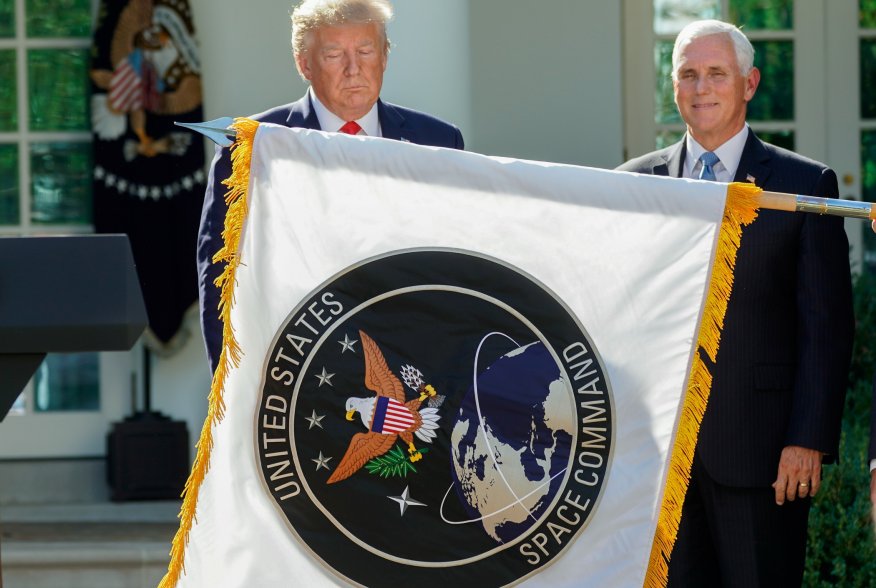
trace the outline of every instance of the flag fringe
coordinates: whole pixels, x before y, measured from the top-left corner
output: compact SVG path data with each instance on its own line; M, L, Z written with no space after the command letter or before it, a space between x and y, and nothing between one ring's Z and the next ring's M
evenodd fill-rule
M196 448L196 456L189 476L182 493L183 501L179 515L180 526L173 540L167 573L157 588L174 588L185 570L184 556L192 527L196 519L196 507L201 485L209 469L211 452L213 447L213 429L224 419L225 405L223 396L226 377L232 366L238 366L242 354L231 323L230 314L235 301L234 289L236 282L236 273L240 262L239 246L248 210L247 194L249 183L253 140L259 125L257 121L238 117L232 126L237 132L235 144L231 147L232 175L222 183L230 188L224 197L228 207L222 234L224 245L213 257L213 263L225 263L224 270L214 283L221 293L218 310L223 326L223 346L213 378L208 399L208 411Z
M726 312L733 285L735 264L743 227L757 219L757 195L762 191L753 184L735 183L729 185L713 268L690 375L668 471L666 486L657 525L644 584L645 588L665 588L668 578L668 564L680 524L682 507L689 483L692 463L700 425L708 402L712 383L712 375L700 354L701 349L714 362L718 352Z
M230 313L235 300L234 289L239 262L239 245L248 210L247 196L253 141L259 122L239 117L233 125L238 135L232 149L232 175L222 183L229 187L225 197L228 209L222 234L224 245L214 256L213 263L226 263L222 273L214 282L221 292L218 310L223 324L223 347L212 381L208 402L208 412L196 448L196 456L182 495L183 501L179 515L180 526L173 540L167 574L163 578L157 588L175 588L185 570L184 557L191 530L196 519L196 507L201 485L209 469L213 440L213 430L224 418L225 405L223 396L225 380L230 369L238 365L242 354L231 324ZM711 389L712 377L699 353L695 353L671 459L664 494L644 585L648 588L665 588L668 577L668 562L677 534L699 428ZM757 217L757 195L762 191L752 184L734 183L729 186L712 275L697 344L713 361L717 355L726 311L733 284L733 274L743 226L752 223Z

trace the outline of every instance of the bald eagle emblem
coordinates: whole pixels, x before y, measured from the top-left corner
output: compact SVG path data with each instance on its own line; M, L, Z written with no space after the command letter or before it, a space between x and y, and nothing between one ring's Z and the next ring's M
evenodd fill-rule
M346 419L353 422L357 413L367 432L354 434L343 457L326 483L331 484L349 478L371 460L388 452L399 438L407 444L410 463L422 460L422 454L414 445L414 436L429 444L435 439L440 417L437 411L443 398L439 396L433 386L423 383L422 374L411 366L403 366L402 376L408 385L417 392L417 397L406 401L403 383L390 369L379 347L365 332L359 330L365 362L365 387L377 395L369 397L349 397L346 402ZM427 399L430 403L424 408L420 408Z

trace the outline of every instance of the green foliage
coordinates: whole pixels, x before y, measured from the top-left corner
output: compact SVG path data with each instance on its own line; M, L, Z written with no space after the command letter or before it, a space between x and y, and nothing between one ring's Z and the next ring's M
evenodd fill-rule
M876 0L860 0L859 7L860 26L863 28L876 28Z
M856 330L854 348L850 373L850 382L852 389L858 381L872 382L873 372L876 365L876 275L866 272L857 277L854 287L854 306L856 321ZM848 405L845 414L847 418L861 418L867 421L869 413L863 415L857 414L850 414ZM865 410L869 405L869 395L866 403ZM851 400L855 395L849 395Z
M876 67L876 42L872 39L862 39L859 46L860 56L860 62L861 88L860 92L861 100L861 116L864 118L873 118L876 114L876 98L874 98L873 93L876 88L876 83L873 78Z
M729 21L743 28L748 31L755 30L789 30L793 28L793 0L730 0L729 13Z
M790 41L752 41L755 51L754 65L761 70L761 83L755 95L748 107L747 118L752 121L789 121L795 118L794 71L794 43Z
M849 388L845 406L839 464L826 467L822 489L814 500L809 522L809 538L804 585L811 588L864 587L876 586L876 549L869 496L868 450L872 376L876 360L876 278L866 274L856 280L854 293L857 325Z
M417 472L415 467L408 457L405 452L400 446L397 446L382 456L373 459L364 466L370 474L377 474L384 478L393 477L406 477L409 472ZM428 448L423 448L419 450L422 455L428 452Z

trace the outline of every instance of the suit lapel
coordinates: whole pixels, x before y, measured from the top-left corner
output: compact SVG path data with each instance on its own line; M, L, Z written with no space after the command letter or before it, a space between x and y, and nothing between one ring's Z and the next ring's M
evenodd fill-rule
M754 132L750 130L734 180L738 182L751 182L754 177L754 183L762 188L771 172L770 168L766 164L771 157L761 142L757 137ZM657 165L653 168L653 174L674 177L682 177L684 162L686 155L685 141L683 140L673 146L664 157L665 162Z
M309 90L302 98L292 104L286 122L287 126L292 127L298 127L316 130L322 130L317 117L310 100Z
M678 178L682 177L683 167L686 149L684 139L668 149L662 157L662 162L653 166L652 172L654 175L674 177Z
M772 170L765 163L769 161L770 156L763 144L756 136L752 130L749 130L749 135L746 142L734 180L737 182L749 182L754 183L759 187L763 188Z
M670 177L681 178L683 174L684 164L686 153L686 144L684 140L682 140L671 148L667 160L667 172Z
M378 100L378 115L381 128L382 136L386 138L416 143L416 135L406 128L406 122L405 118L401 112L390 104L385 103L381 100Z

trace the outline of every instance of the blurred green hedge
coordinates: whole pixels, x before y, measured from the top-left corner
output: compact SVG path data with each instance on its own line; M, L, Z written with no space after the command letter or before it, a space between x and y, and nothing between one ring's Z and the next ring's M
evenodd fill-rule
M814 500L809 521L809 537L806 566L803 585L811 588L862 587L876 587L876 549L869 496L868 447L872 379L876 363L876 278L867 273L856 278L854 289L856 324L856 337L843 420L839 465L825 466L823 487Z

